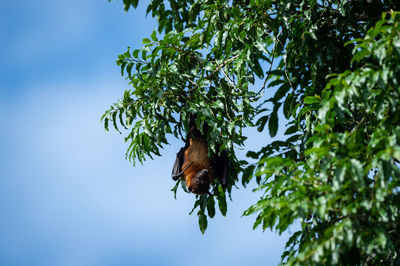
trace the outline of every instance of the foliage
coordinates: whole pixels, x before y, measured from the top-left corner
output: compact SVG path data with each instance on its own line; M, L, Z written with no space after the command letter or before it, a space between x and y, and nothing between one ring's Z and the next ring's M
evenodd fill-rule
M282 256L282 263L291 264L400 264L400 189L400 106L400 12L398 1L296 1L282 0L278 1L258 0L208 1L152 0L146 11L157 18L159 29L143 40L144 47L120 55L117 62L133 89L126 91L122 100L112 106L102 117L107 130L110 121L119 132L118 124L131 130L125 141L131 142L126 156L131 160L143 162L147 156L158 155L169 133L184 139L189 115L197 112L197 123L199 127L205 120L210 126L207 136L211 153L227 150L231 161L228 187L225 189L215 183L212 196L197 196L194 209L198 208L199 224L203 233L207 226L207 215L212 218L215 214L215 198L224 216L227 208L226 199L241 174L242 184L247 185L253 177L263 193L262 198L247 210L243 215L258 214L254 227L260 226L283 232L292 224L300 224L299 230L292 235ZM234 146L242 147L246 138L242 133L243 127L254 126L263 134L267 128L271 139L277 135L281 112L288 121L285 131L286 138L274 141L257 151L248 151L247 156L257 162L253 164L236 159ZM138 0L124 0L125 9L137 6ZM274 91L273 96L267 99L263 95L265 90ZM254 88L255 81L261 78L263 86Z

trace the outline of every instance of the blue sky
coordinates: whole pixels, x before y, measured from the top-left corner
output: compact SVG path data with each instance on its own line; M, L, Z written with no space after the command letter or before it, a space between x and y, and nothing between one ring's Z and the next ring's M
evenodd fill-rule
M5 0L0 3L0 111L2 120L0 124L0 265L109 266L146 265L276 265L279 261L287 236L268 231L251 230L255 217L241 217L243 211L261 196L250 191L254 184L246 189L242 187L233 191L233 201L228 203L228 217L218 216L209 222L208 230L203 236L198 228L196 215L188 215L195 198L180 191L176 201L170 189L174 186L170 174L175 155L183 143L170 137L170 144L162 152L162 156L133 167L124 157L126 146L121 135L115 132L106 133L100 123L101 114L122 95L127 85L115 63L118 54L124 52L127 46L140 47L142 38L147 37L156 26L151 17L145 18L143 3L139 9L124 13L121 1L91 0L81 1L23 0L19 1ZM268 135L258 135L252 130L246 130L249 137L247 149L256 149L268 140Z

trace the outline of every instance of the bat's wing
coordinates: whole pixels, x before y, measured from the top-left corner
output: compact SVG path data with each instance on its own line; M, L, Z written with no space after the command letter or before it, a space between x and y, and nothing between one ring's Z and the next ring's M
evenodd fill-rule
M228 165L229 163L227 153L224 149L219 156L215 156L214 163L213 161L212 166L217 175L217 177L224 188L228 183Z
M172 171L172 179L176 181L182 174L181 169L184 162L184 152L186 148L187 147L184 147L180 149L180 150L177 154L177 155Z

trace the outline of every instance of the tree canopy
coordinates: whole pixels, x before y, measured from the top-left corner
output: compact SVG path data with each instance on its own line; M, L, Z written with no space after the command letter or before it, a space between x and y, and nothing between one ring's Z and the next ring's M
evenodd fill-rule
M129 131L124 141L131 143L125 156L134 163L159 154L169 134L185 139L190 115L197 114L197 125L207 122L210 127L206 133L210 153L228 152L230 163L228 187L224 188L217 182L213 185L212 195L196 196L193 211L197 210L201 232L207 228L207 217L214 218L216 201L222 214L226 215L227 205L226 199L239 181L245 186L254 178L263 194L262 198L247 210L244 215L256 214L254 226L284 232L290 225L297 224L300 230L292 234L282 255L282 262L289 264L367 264L400 265L400 105L400 3L394 0L346 0L340 1L292 0L188 0L151 0L146 12L157 18L158 28L143 40L143 47L126 51L118 57L117 63L121 68L121 74L128 79L131 87L102 117L106 130L111 123L118 132L122 127ZM256 151L248 151L246 160L239 160L235 154L235 148L244 146L246 138L242 130L246 127L254 127L273 141ZM280 119L286 121L285 139L276 139ZM131 7L136 8L139 0L123 0L126 12ZM177 192L179 181L173 190Z

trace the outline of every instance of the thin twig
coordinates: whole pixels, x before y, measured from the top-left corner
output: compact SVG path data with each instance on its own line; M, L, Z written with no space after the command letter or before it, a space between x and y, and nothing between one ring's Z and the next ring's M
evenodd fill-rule
M198 84L193 81L192 80L188 78L188 81L193 85L196 87L198 87Z
M134 62L132 63L137 63L148 64L148 62L146 61L140 60L142 59L130 58L125 58L125 61Z
M223 69L222 67L221 70L225 77L228 81L228 82L232 87L236 87L232 81L227 75Z
M267 80L268 80L271 73L271 71L273 66L275 55L276 43L275 41L272 53L272 58L270 66L267 77L266 77L264 81L263 86L257 93L258 96L264 89L265 89Z
M218 68L216 69L212 72L206 77L204 78L208 79L212 77L215 73L220 71L225 65L239 57L240 54L238 54L230 58L225 61L220 65L217 63Z
M280 38L277 38L278 42L281 44L282 48L285 48L285 55L283 56L285 65L284 73L285 73L286 78L293 90L295 89L289 78L289 77L287 73L287 53L286 49L282 43L279 39ZM277 37L280 37L279 36L281 32L282 34L282 30L281 30Z
M256 95L259 95L264 89L265 91L266 84L270 76L274 61L275 57L275 53L277 42L275 41L272 53L272 58L269 70L268 69L268 74L264 81L263 86L257 93ZM279 41L279 37L282 32L282 29L278 34L276 38L275 39L280 42L280 43L282 46L283 47L282 43Z

